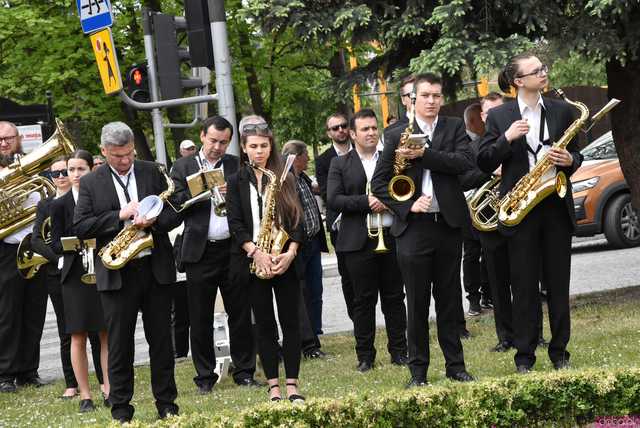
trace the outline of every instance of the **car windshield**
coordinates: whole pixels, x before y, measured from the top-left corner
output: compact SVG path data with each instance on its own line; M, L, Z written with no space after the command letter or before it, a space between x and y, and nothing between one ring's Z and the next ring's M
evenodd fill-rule
M617 159L618 157L615 147L611 131L609 131L584 148L581 152L584 157L584 160L596 160Z

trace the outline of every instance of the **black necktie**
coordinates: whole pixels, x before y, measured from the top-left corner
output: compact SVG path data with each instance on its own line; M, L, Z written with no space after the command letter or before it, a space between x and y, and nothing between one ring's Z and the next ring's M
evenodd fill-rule
M127 175L127 180L126 185L123 183L119 175L114 172L110 167L109 169L111 173L115 178L117 182L120 186L123 189L125 198L128 204L131 200L128 190L128 186L129 186L131 176L131 172L130 171Z

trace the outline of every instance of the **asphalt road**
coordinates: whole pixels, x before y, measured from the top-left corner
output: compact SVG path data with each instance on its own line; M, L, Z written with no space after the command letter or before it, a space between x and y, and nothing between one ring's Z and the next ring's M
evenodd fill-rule
M602 235L591 238L574 239L570 290L572 295L582 294L596 291L640 285L640 247L630 249L614 250L608 248L606 241ZM324 282L323 329L326 334L353 330L353 326L346 313L346 309L342 295L335 259L332 255L325 255L323 258ZM46 322L41 343L41 353L40 376L46 379L56 379L62 377L59 353L59 341L53 308L49 302ZM142 327L142 321L139 317L136 333L136 364L148 363L148 350ZM377 323L382 326L384 322L378 303ZM430 306L432 318L435 316L433 302ZM466 311L467 302L463 299Z

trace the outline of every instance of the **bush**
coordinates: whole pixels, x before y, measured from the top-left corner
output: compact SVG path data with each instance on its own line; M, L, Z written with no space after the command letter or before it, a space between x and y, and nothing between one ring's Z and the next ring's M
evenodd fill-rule
M241 413L237 418L199 413L172 418L156 425L176 427L315 427L489 427L577 426L593 422L596 417L640 414L640 368L612 371L597 370L567 371L512 376L468 384L454 384L395 392L389 396L371 397L355 394L343 400L313 399L300 407L284 402L277 404L265 403Z

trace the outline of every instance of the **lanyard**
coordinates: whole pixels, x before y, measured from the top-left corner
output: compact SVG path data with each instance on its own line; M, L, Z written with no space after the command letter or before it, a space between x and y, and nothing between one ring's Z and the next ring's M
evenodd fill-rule
M537 156L541 149L543 145L551 145L550 140L544 140L545 120L546 117L545 108L541 106L540 126L539 139L539 143L535 151L531 148L529 144L526 145L527 151L533 155L534 159L534 163L537 163Z
M123 183L119 175L114 172L110 167L109 169L110 171L113 176L122 189L123 189L125 197L127 203L129 203L131 200L128 190L129 185L132 173L130 171L127 175L127 178L126 185Z

